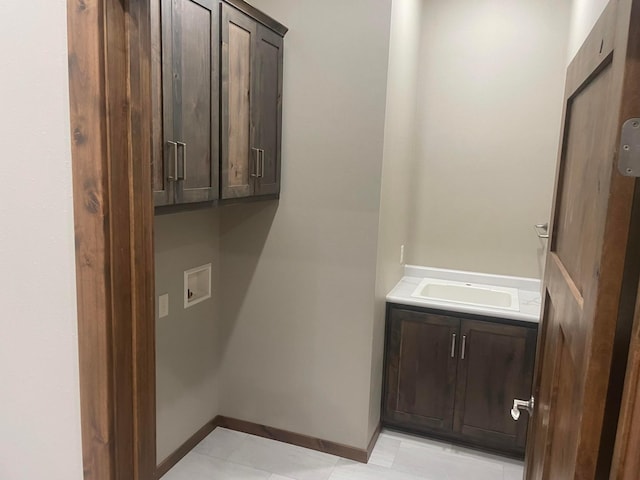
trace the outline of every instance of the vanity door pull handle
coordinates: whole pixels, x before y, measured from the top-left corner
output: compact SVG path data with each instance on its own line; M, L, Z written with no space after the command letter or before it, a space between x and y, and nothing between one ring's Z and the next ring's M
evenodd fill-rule
M173 164L173 174L168 176L168 180L172 181L176 181L177 179L178 171L177 173L178 165L178 143L173 141L167 141L167 145L168 144L173 147L174 151Z
M265 165L265 151L262 149L260 149L260 170L259 177L262 178L264 177Z
M252 173L249 175L254 178L258 178L260 177L259 170L260 158L261 154L261 150L257 148L251 148L253 149L251 150L255 152L255 158L254 169L252 169Z
M186 180L187 172L187 144L183 142L177 142L177 145L183 149L182 176L178 177L178 180ZM177 171L177 166L176 169Z
M461 356L461 360L465 360L466 340L467 339L466 335L463 335L462 339Z
M456 334L452 334L451 351L451 358L455 358L456 337Z

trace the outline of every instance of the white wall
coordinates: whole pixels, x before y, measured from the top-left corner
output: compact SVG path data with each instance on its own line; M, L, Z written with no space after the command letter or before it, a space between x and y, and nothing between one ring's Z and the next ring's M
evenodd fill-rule
M0 193L0 279L2 305L0 347L0 478L9 480L78 480L82 478L74 250L73 231L66 29L66 2L62 0L35 0L31 2L0 1L0 47L4 73L0 91L0 128L3 150L0 173L3 183Z
M363 448L368 443L375 284L389 38L391 0L254 0L252 4L291 28L285 39L283 154L283 188L280 203L274 202L223 208L221 221L222 289L223 300L221 346L223 355L221 414Z
M392 6L384 146L380 209L380 220L378 234L378 250L375 313L373 327L373 345L369 429L370 435L379 421L382 378L385 307L385 297L402 276L404 267L400 262L400 247L408 242L414 207L411 200L412 177L418 164L416 160L416 116L417 112L419 49L421 33L421 16L422 0L393 0Z
M569 64L585 40L609 1L610 0L573 0L571 20L571 25L568 54Z
M218 381L220 351L217 346L219 290L217 282L219 269L218 224L218 212L212 209L206 209L191 212L155 217L155 249L156 295L169 294L169 316L156 320L157 461L161 462L208 422L218 414L218 402L220 391ZM212 262L212 298L185 309L183 295L184 271Z
M423 6L423 31L419 77L418 152L420 168L415 177L413 227L407 261L416 264L476 271L534 277L541 277L545 244L535 236L532 225L548 221L551 206L562 109L571 0L425 0Z

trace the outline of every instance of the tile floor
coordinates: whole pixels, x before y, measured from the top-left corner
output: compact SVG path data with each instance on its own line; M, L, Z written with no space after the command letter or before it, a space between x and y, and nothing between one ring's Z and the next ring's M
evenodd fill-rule
M162 480L463 480L521 480L523 476L523 467L521 462L391 431L382 432L367 465L311 450L224 429L218 428L164 476Z

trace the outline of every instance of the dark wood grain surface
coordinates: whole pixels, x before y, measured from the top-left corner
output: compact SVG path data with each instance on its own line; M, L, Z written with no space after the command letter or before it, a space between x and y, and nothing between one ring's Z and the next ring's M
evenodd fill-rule
M363 463L367 462L372 450L372 448L375 444L373 440L379 435L379 430L375 430L368 449L362 449L289 431L232 418L220 416L215 419L218 426L241 432L266 438L322 452Z
M527 419L525 413L517 423L509 414L514 399L528 400L531 396L531 390L535 353L536 329L513 326L507 326L488 322L464 320L461 325L461 347L465 347L464 355L459 356L454 430L461 433L465 436L496 447L518 447L524 450L527 430Z
M129 13L127 17L129 46L130 146L129 194L131 198L130 229L132 258L131 273L132 306L133 390L134 480L146 480L154 478L156 467L156 397L155 364L155 266L153 229L154 223L154 209L151 179L154 142L149 142L152 137L153 102L152 73L154 65L151 38L152 19L150 2L146 0L129 1Z
M626 303L635 301L635 293L628 295L624 283L628 256L640 254L636 248L629 249L635 180L619 175L616 166L620 127L630 113L640 114L637 90L624 86L638 83L637 74L631 82L628 76L634 70L627 67L637 62L627 56L630 42L637 45L639 22L632 21L631 8L639 2L631 0L613 0L607 7L568 70L565 98L565 110L545 279L543 316L534 387L537 401L528 443L526 478L608 478L611 461L612 440L607 426L616 415L619 382L611 383L611 373L619 348L628 349L628 342L616 341L618 325L629 320L620 317Z
M173 452L159 464L153 478L158 480L162 477L199 444L203 440L213 432L218 425L218 416L216 418L208 422L201 428L184 442L180 447Z
M252 6L244 0L225 0L226 3L234 7L255 20L269 28L282 37L288 32L288 28L268 15Z
M621 310L628 309L635 295L636 301L632 306L634 320L628 332L625 331L624 318L619 321L622 327L616 336L616 345L623 345L619 350L629 345L626 356L623 350L618 356L614 350L612 364L612 377L618 379L617 370L623 369L625 378L623 389L620 393L619 419L616 425L616 433L610 478L617 480L631 480L637 478L640 471L640 456L637 451L637 447L640 443L640 310L638 289L631 293L623 290ZM628 99L622 104L619 120L621 122L628 118L640 118L640 64L637 60L640 56L640 2L632 2L630 15L632 28L628 32L626 56L626 72L623 87L623 98ZM636 179L634 205L632 213L630 240L625 263L625 276L630 268L638 267L634 264L640 256L634 247L639 244L638 233L640 222L640 187ZM637 271L629 274L629 282L638 280ZM612 416L605 412L606 421L613 422ZM610 396L616 401L616 396L610 392Z
M260 195L278 194L280 192L281 166L283 66L283 38L272 31L263 26L259 25L257 31L256 54L256 70L254 90L256 103L253 111L255 130L255 138L253 144L263 151L262 155L260 177L256 179L255 194Z
M251 196L253 194L254 178L257 172L257 154L254 148L254 126L252 122L252 114L254 97L252 93L252 83L254 76L257 25L255 21L230 6L222 4L222 53L221 88L221 197L225 199Z
M149 15L146 2L135 0L124 4L116 0L69 1L67 5L68 23L70 98L76 253L80 382L84 478L91 480L115 480L121 478L144 480L153 478L155 459L153 372L149 380L147 374L153 365L153 314L152 200L150 162L150 54Z
M177 125L178 157L178 173L176 187L176 203L194 203L213 200L218 197L218 180L219 158L218 146L219 90L219 14L218 3L212 0L175 0L172 20L173 50L174 125Z
M528 400L531 394L537 327L535 323L462 314L388 304L387 317L382 418L384 425L517 457L523 457L527 427L527 417L525 413L519 423L514 422L509 413L514 399Z
M383 416L385 420L426 427L437 430L450 431L453 425L453 414L454 408L459 330L460 322L454 318L395 309L391 312L388 347L385 406Z

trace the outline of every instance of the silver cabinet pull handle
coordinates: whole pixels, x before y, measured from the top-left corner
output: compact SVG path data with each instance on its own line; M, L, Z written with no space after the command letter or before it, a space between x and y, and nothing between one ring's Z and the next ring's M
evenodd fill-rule
M254 178L259 178L259 174L260 154L261 150L256 148L252 148L252 151L255 152L255 160L254 169L252 169L252 173L249 175Z
M261 152L260 159L260 178L264 178L265 166L265 150L261 149L260 152Z
M176 142L179 147L182 147L183 151L182 176L178 177L178 180L186 180L187 172L187 144L183 142ZM176 169L177 171L177 166Z
M463 335L462 340L461 355L461 359L463 360L465 359L466 341L467 339L466 335Z
M534 225L534 228L538 237L542 239L548 239L549 237L548 231L549 227L548 223L544 223L546 224L538 224Z
M177 175L178 153L178 146L177 142L171 141L167 141L167 145L168 144L174 148L173 168L173 172L172 174L168 176L168 180L172 181L176 181L177 179Z
M521 410L526 410L531 416L533 413L535 404L535 400L533 395L529 401L514 399L513 406L510 413L512 417L516 422L520 418Z
M451 353L451 358L455 358L455 354L456 338L456 334L452 334Z

